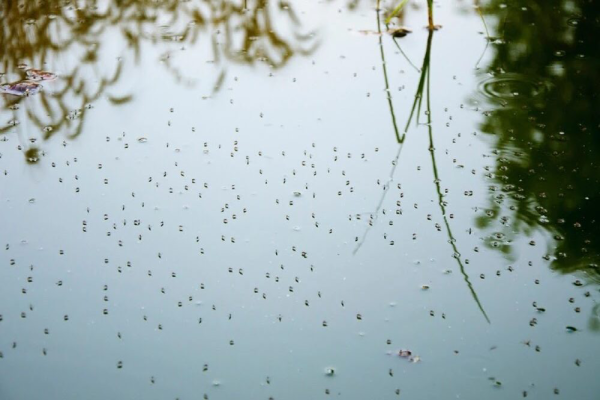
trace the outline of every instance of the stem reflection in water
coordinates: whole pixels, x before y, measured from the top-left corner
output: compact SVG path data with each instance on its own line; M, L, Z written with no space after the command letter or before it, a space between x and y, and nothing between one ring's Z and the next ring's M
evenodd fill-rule
M426 80L426 92L427 98L426 105L427 125L429 140L429 148L434 176L434 181L438 198L438 202L446 228L449 240L454 252L453 256L456 260L460 270L475 302L487 321L491 322L482 305L466 271L456 244L456 240L452 232L448 219L446 211L446 206L441 189L439 175L435 155L435 150L433 138L431 105L430 102L430 52L433 35L433 31L429 31L426 56L425 55L424 64L422 69L423 73L419 87L422 91L421 83ZM422 92L418 98L419 104L419 111L422 98ZM422 79L425 74L427 79Z
M371 226L373 225L373 214L377 218L381 209L384 200L386 195L389 190L389 185L393 180L393 178L403 146L406 135L406 130L401 134L399 133L390 90L385 57L385 53L383 44L381 27L380 4L380 0L378 0L376 12L380 52L385 85L385 89L391 117L394 131L399 147L391 169L388 181L384 186L382 195L374 213L371 214L371 220L362 237L358 242L353 252L354 255L359 251L365 241ZM405 56L409 62L411 61ZM398 47L400 46L396 43Z
M398 129L390 90L382 36L380 10L378 1L376 13L381 58L387 99L395 135L399 146L390 174L388 181L384 186L380 200L362 237L358 242L353 252L354 255L360 250L375 219L377 219L390 185L394 178L395 173L408 131L416 112L418 125L424 95L427 95L426 107L427 125L429 140L429 150L431 158L435 184L440 210L445 224L449 242L453 250L453 256L476 304L488 323L490 323L490 319L484 309L466 271L451 228L446 211L446 207L441 189L439 174L435 157L435 150L433 138L431 105L430 100L430 61L432 42L434 30L429 30L426 51L420 71L420 77L415 96L404 130L401 135ZM394 41L398 47L398 43Z

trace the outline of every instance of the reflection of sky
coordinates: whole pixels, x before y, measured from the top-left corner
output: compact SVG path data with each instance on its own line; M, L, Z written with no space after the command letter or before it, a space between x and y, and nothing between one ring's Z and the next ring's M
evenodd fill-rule
M60 134L39 145L47 153L38 166L25 166L12 133L1 145L2 201L7 211L0 216L0 226L11 251L2 252L2 265L16 258L18 267L0 270L0 300L4 332L0 337L0 386L10 397L36 398L43 388L60 399L72 393L89 398L186 398L207 392L211 398L233 398L247 392L247 398L317 398L326 388L347 398L392 398L397 387L409 398L498 398L515 397L535 383L540 398L557 386L571 398L583 398L597 391L591 380L598 366L598 357L586 359L575 376L573 361L593 352L596 338L586 331L565 337L564 325L584 326L589 309L576 316L567 300L571 296L588 305L567 278L553 275L542 261L545 239L536 233L537 247L527 245L532 238L519 238L514 245L517 259L510 263L486 247L472 223L489 203L484 166L494 166L493 142L477 131L484 110L468 102L479 85L473 69L485 44L477 14L456 15L450 6L436 9L436 22L445 26L433 39L431 67L431 97L437 160L457 245L492 324L483 319L455 265L446 234L435 229L441 223L424 126L412 127L385 205L363 248L353 257L354 239L365 231L368 212L374 211L397 149L386 100L377 37L349 31L376 29L372 8L339 13L336 7L302 3L299 14L319 27L320 46L312 56L294 58L283 70L231 65L221 91L211 96L212 84L219 71L203 43L173 53L172 64L197 85L179 84L158 60L169 44L145 47L138 65L123 57L127 66L114 94L134 93L133 102L116 107L104 98L94 103L81 137L64 145ZM385 48L396 115L403 127L419 78L388 39ZM420 66L427 36L423 9L405 21L415 32L399 42L415 64ZM423 362L415 366L384 353L406 347L421 355ZM105 46L99 69L113 66L120 46ZM36 276L27 296L19 294L28 274ZM340 373L332 379L323 375L324 367L333 366ZM533 300L547 308L547 315L534 314ZM538 353L520 342L530 339L544 350ZM18 317L31 302L35 308L24 321ZM502 390L491 388L490 376L503 382ZM534 329L527 324L533 316L540 321ZM36 136L23 124L23 136ZM42 346L50 350L46 359L41 356ZM47 325L52 335L42 336Z

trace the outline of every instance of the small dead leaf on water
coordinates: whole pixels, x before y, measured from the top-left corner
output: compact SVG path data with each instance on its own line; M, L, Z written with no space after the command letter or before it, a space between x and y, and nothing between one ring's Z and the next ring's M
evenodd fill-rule
M392 35L392 36L396 38L400 38L404 37L410 33L412 33L412 30L409 29L404 27L399 27L401 28L391 29L387 32Z
M399 349L396 354L400 357L406 359L410 362L413 363L419 363L421 360L420 356L416 355L413 355L412 351L411 350L403 349Z
M398 351L398 355L401 357L406 358L410 357L412 355L412 351L403 349L402 349Z

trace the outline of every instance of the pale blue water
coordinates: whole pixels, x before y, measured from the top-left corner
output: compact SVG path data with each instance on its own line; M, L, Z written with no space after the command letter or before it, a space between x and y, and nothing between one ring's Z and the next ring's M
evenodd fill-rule
M348 399L480 399L547 398L595 399L600 388L596 379L600 366L597 251L593 210L584 207L598 197L598 168L593 161L598 125L592 106L598 102L581 83L598 62L597 51L585 44L552 62L551 57L581 31L553 33L561 46L536 49L519 29L534 21L542 36L544 21L567 21L578 9L547 15L519 2L483 7L486 21L493 41L487 49L482 20L470 2L438 3L434 15L443 28L428 39L425 2L409 3L403 23L414 31L397 42L416 68L409 64L384 28L381 36L393 113L404 142L398 145L385 87L374 3L292 2L298 26L285 8L269 3L271 26L260 35L250 29L246 46L242 26L252 27L253 1L246 13L225 15L225 23L191 25L193 2L144 2L130 6L110 4L111 17L91 19L89 32L79 32L61 16L75 13L67 5L51 12L60 17L49 21L46 12L28 4L36 23L23 24L12 3L0 7L4 23L5 37L3 61L6 83L20 79L19 62L59 73L59 78L9 109L17 97L5 95L0 122L20 121L0 137L0 316L0 399L313 399L334 397ZM47 23L58 24L73 44L61 52L43 43L27 48ZM430 58L422 106L405 131L428 51ZM580 21L582 36L598 30L598 21ZM572 111L553 98L572 81L572 98L560 98ZM200 7L206 20L228 1ZM137 24L136 9L161 17ZM126 39L125 28L139 41L139 52ZM401 349L412 350L413 362L396 354ZM567 80L573 66L585 75ZM281 41L268 41L270 29ZM97 48L87 64L80 60Z

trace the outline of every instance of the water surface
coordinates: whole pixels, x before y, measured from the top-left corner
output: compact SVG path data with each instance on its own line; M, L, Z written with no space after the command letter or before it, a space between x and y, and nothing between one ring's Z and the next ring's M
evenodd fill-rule
M386 27L385 19L394 2L342 1L313 2L213 1L199 3L176 0L124 2L6 2L1 5L1 84L22 81L31 68L57 73L58 79L37 81L43 89L24 97L2 93L0 151L0 399L308 399L326 398L429 399L597 398L600 366L599 217L598 113L599 23L592 2L484 2L441 2L433 9L441 30L428 32L426 1L413 1ZM400 39L389 32L402 25L413 31ZM411 350L411 357L400 357L399 350Z

